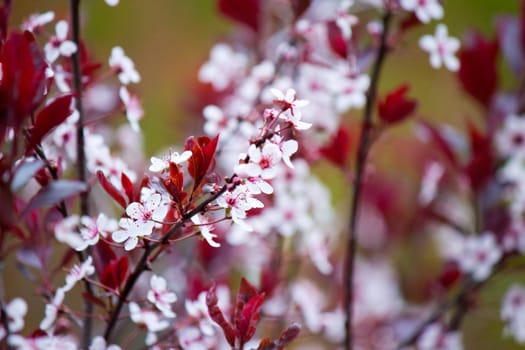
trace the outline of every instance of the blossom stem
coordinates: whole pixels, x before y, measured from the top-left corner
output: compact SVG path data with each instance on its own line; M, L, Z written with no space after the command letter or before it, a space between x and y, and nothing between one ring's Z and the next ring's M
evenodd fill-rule
M75 96L75 107L78 113L79 117L77 125L77 174L79 181L86 183L87 177L84 132L84 112L82 102L82 88L80 60L80 0L70 0L70 10L72 33L72 38L77 48L76 52L72 54L73 85ZM93 316L94 307L92 302L84 299L84 311L85 315L84 319L82 335L82 348L87 349L90 345L92 336ZM88 215L88 193L87 191L80 194L80 215ZM85 282L85 289L87 294L92 294L93 290L91 284ZM85 256L80 256L81 260L84 260Z
M364 117L361 126L361 135L356 158L356 168L354 180L354 189L351 201L351 208L349 224L349 231L347 240L344 264L344 297L345 319L345 350L353 350L353 334L352 330L353 312L353 301L354 297L353 284L355 272L355 263L357 247L357 228L358 210L363 183L363 177L365 170L367 157L371 144L372 116L376 98L380 72L384 62L388 48L387 40L392 14L388 8L382 18L383 30L377 55L372 69L370 86L367 92L364 113Z
M127 280L125 285L118 299L116 307L114 308L112 312L104 334L104 338L108 342L119 318L119 316L128 297L142 273L147 270L149 264L152 262L151 255L157 249L162 249L164 245L168 244L171 237L182 228L184 224L190 220L195 215L205 210L206 206L215 200L226 191L227 187L225 184L220 190L214 193L192 210L183 215L180 221L173 225L160 242L156 242L145 246L144 251L139 261L131 274ZM156 252L153 257L158 257L160 252Z

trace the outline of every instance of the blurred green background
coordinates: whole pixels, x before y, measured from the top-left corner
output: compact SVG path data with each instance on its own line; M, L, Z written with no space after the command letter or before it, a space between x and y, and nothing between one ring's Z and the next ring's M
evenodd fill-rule
M209 50L214 43L226 37L231 29L231 23L216 12L216 0L121 0L121 4L114 8L107 6L103 0L82 1L83 38L96 59L106 64L112 47L119 44L133 60L142 77L142 82L132 88L140 93L146 114L140 124L145 134L146 156L174 144L181 144L200 121L199 117L191 114L187 108L192 101L198 67L207 59ZM399 51L388 58L380 88L387 90L409 79L412 88L410 94L420 100L418 112L428 120L437 123L448 123L463 131L465 117L480 121L483 116L480 108L461 92L454 75L444 70L435 70L430 67L427 55L418 48L416 43L421 34L434 32L436 21L411 32ZM444 2L446 16L443 21L448 23L450 35L461 37L466 30L475 28L492 37L495 20L499 14L518 14L519 0L448 0ZM510 281L502 276L482 298L486 306L472 313L465 323L467 348L485 350L519 348L513 341L505 341L501 344L501 325L498 321L500 298ZM58 18L68 18L68 0L13 0L12 26L20 24L30 13L54 10ZM502 68L504 86L513 86L516 82L506 69Z

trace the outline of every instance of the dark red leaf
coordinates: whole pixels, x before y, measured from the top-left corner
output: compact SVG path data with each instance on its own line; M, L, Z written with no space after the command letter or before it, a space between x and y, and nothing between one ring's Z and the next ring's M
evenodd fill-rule
M256 325L260 317L259 312L264 300L264 293L258 293L257 290L245 279L242 277L238 294L237 293L235 308L233 318L233 322L238 332L239 336L243 342L247 341L252 337L255 332Z
M488 181L492 178L495 170L495 156L493 152L491 135L487 133L481 133L470 121L468 124L468 130L470 139L471 151L471 156L464 169L465 173L469 179L472 187L475 191L479 190L486 185Z
M121 174L121 183L123 188L125 192L129 202L133 202L134 197L133 194L134 193L133 189L133 184L129 177L123 172Z
M54 205L65 199L76 195L87 190L87 186L84 182L69 180L58 180L50 183L39 191L29 202L22 214L23 215L36 208Z
M237 22L247 26L252 29L255 33L259 33L260 24L261 0L219 0L218 5L219 11L224 15Z
M0 113L7 116L6 125L13 127L18 128L27 117L43 102L46 92L46 77L45 73L47 66L43 55L32 33L26 31L25 33L11 32L4 43L0 57L3 75L0 85ZM0 136L5 132L5 126L3 123L0 127Z
M202 183L206 174L214 168L215 157L215 153L218 141L219 135L211 139L209 137L203 136L197 138L191 137L188 138L185 143L185 150L192 150L192 155L188 162L188 170L194 181L193 191L195 191Z
M301 330L301 326L299 324L295 323L294 323L286 329L281 333L278 340L277 341L278 346L281 348L290 344L293 340L297 338Z
M39 112L36 117L34 125L31 130L31 135L26 147L26 154L30 154L33 150L33 147L41 142L42 138L53 129L65 121L72 113L71 104L73 97L72 93L56 98Z
M341 57L346 59L348 55L348 44L346 38L345 38L341 29L335 21L330 21L326 23L328 39L330 46L335 53Z
M261 340L256 350L278 350L278 348L275 342L271 341L269 338L265 338Z
M393 124L402 121L413 113L417 106L417 101L413 99L405 98L410 86L403 84L394 90L388 93L384 99L378 102L378 108L379 118L386 124Z
M290 0L292 9L295 17L296 19L299 17L307 10L311 3L311 0Z
M93 263L95 267L96 272L100 279L107 265L112 261L117 260L117 257L112 248L109 244L102 240L101 240L92 248Z
M325 158L341 168L345 167L348 160L350 149L350 134L347 128L340 126L336 133L331 137L330 143L322 147L319 151Z
M497 64L498 44L496 40L488 41L480 32L475 32L470 34L464 42L463 47L459 54L460 66L458 73L459 80L464 90L484 106L488 107L492 99L492 97L498 86L498 75Z
M218 324L221 328L230 346L235 347L235 340L237 337L237 332L229 321L227 321L223 314L218 305L218 299L216 293L216 287L217 286L213 285L208 292L206 298L206 303L208 308L208 312L212 320Z
M260 318L260 310L264 301L265 293L261 293L251 298L244 306L242 310L240 318L237 321L236 326L238 330L239 335L243 342L247 342L252 338L255 333L257 324Z
M11 191L16 192L23 188L27 184L31 178L33 178L38 171L44 166L44 162L41 160L34 160L24 159L17 167L11 180Z
M401 22L400 24L400 28L401 32L405 32L409 30L422 24L422 23L417 17L414 12L410 12Z
M97 177L99 181L99 182L104 189L115 201L125 209L127 207L127 203L126 200L123 195L105 176L103 172L99 170L98 172L97 170Z
M112 289L118 289L126 281L128 274L129 270L128 269L129 265L128 260L126 256L122 256L119 260L112 260L105 268L100 278L100 282L104 285Z
M462 273L456 261L446 261L443 266L442 270L438 278L438 282L442 288L448 289L456 284L460 279Z

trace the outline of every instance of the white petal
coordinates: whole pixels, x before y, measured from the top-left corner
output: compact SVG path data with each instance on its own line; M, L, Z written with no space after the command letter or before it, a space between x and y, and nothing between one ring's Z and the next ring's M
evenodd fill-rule
M61 40L65 40L67 38L68 28L68 23L64 20L62 20L56 23L55 29L57 38Z

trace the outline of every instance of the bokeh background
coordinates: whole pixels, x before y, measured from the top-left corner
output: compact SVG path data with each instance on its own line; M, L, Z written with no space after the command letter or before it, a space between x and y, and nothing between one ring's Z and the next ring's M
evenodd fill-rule
M82 4L82 35L95 59L106 64L112 47L120 44L133 60L142 77L142 82L133 88L141 96L146 114L141 123L145 138L145 153L149 156L169 146L182 144L186 136L198 129L202 119L188 108L196 103L197 69L207 59L210 48L214 43L227 38L232 29L231 23L216 11L216 0L124 0L115 8L108 7L103 0L84 0ZM425 119L434 123L447 123L461 132L465 129L465 116L477 122L483 118L482 110L461 91L453 74L440 70L433 70L428 63L428 56L417 48L417 39L424 33L433 33L435 22L410 32L401 51L388 58L380 88L385 92L410 78L411 95L419 99L419 114ZM488 305L473 312L465 321L467 349L518 349L517 345L511 341L501 341L501 323L498 327L500 298L505 288L516 275L501 276L482 296L481 304ZM501 15L518 13L520 2L516 0L445 0L444 5L446 14L444 20L448 25L450 34L461 38L466 31L475 28L492 38L496 18ZM32 13L54 10L57 18L69 18L68 0L13 0L12 26L18 25ZM388 157L398 151L384 144L385 158L391 159L398 169L411 159L402 160ZM341 174L327 172L325 178L334 188L344 185L338 178ZM502 65L503 86L513 86L517 82ZM395 137L402 138L405 132L401 129ZM11 283L18 283L16 278L24 278L14 275ZM344 196L347 192L339 191ZM426 273L422 270L416 273Z

